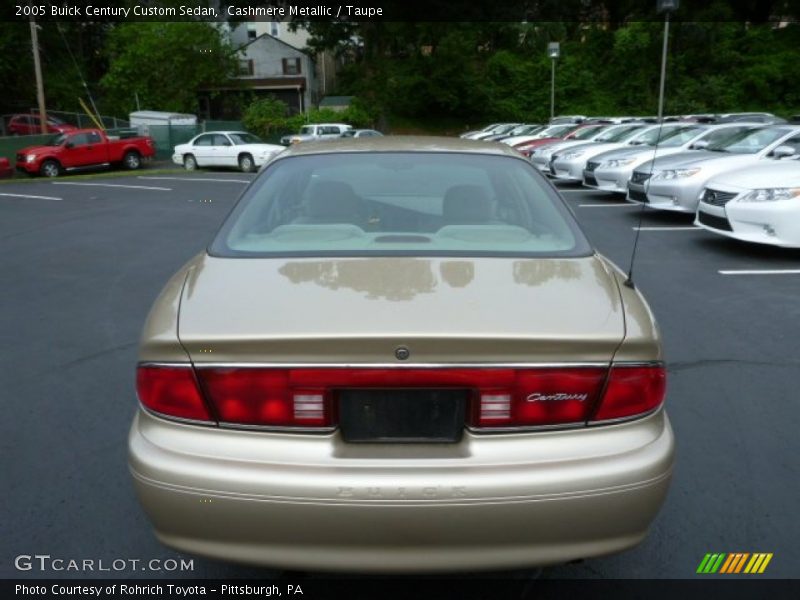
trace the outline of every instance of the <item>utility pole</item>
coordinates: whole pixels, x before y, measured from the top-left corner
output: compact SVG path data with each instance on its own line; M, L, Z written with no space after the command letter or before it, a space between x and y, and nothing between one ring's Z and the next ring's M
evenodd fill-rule
M47 134L47 121L45 103L45 99L39 51L37 28L34 17L31 16L30 21L31 39L35 73L35 78L37 89L37 97L41 131L42 134Z

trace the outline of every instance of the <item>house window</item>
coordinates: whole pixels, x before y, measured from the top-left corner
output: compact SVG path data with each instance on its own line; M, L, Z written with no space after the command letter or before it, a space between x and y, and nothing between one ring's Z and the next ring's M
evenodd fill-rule
M300 58L282 58L283 66L283 75L299 75L301 72L301 62Z
M248 24L247 34L249 42L250 41L255 40L257 37L257 32L254 25L252 25Z
M254 67L252 59L239 59L239 75L244 76L252 76L254 73Z
M278 37L280 34L280 26L279 22L271 22L270 25L270 34L274 37Z

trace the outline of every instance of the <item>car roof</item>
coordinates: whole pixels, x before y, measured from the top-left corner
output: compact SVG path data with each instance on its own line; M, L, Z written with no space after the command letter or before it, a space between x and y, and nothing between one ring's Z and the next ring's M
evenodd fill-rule
M343 152L418 152L422 153L435 152L448 153L446 152L492 155L503 155L517 158L521 158L520 154L508 145L457 138L429 136L384 136L365 138L356 143L351 138L319 142L307 142L290 147L280 155L281 158L300 155L325 154L333 154Z

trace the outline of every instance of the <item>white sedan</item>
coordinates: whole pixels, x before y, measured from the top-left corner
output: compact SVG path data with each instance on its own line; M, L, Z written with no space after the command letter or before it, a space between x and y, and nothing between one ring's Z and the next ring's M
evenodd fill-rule
M783 160L728 172L709 180L701 193L695 223L712 232L745 241L784 247L800 248L800 160Z
M245 172L252 172L269 161L273 156L285 150L284 146L264 143L256 136L247 132L235 131L222 131L218 132L206 132L195 137L188 142L174 147L173 162L183 166L187 170L195 170L199 167L236 167Z

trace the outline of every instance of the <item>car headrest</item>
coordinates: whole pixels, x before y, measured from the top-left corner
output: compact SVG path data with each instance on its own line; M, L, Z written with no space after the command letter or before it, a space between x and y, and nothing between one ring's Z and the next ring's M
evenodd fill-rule
M318 219L334 219L341 218L348 222L360 213L361 203L351 186L343 182L335 181L322 181L314 183L310 191L306 206L306 213L309 218Z
M459 223L483 223L492 220L492 203L486 190L482 186L470 184L455 185L448 189L444 196L443 203L443 217L446 222Z

